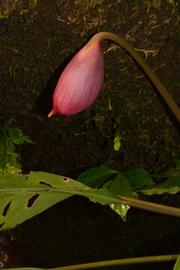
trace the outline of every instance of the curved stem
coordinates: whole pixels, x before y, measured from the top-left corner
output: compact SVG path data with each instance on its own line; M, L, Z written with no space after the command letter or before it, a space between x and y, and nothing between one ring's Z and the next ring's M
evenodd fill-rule
M180 110L178 106L166 88L162 83L157 76L152 70L145 62L140 55L138 55L134 49L130 46L128 42L123 39L115 34L108 32L102 32L95 34L92 38L92 40L96 39L102 41L106 39L110 40L123 47L131 56L138 64L144 71L161 95L169 107L170 109L174 114L177 120L180 122Z
M178 257L180 255L176 254L172 254L174 255L167 255L153 256L141 257L122 259L116 260L112 260L97 262L88 263L75 265L68 266L55 268L51 268L51 270L71 270L86 269L99 268L104 267L108 267L124 265L140 264L145 263L154 263L171 261L175 261Z

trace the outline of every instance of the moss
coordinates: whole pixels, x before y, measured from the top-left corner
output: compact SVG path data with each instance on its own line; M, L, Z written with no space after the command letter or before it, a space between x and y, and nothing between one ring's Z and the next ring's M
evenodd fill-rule
M4 10L0 12L0 20L5 20L9 18L10 14L9 10Z

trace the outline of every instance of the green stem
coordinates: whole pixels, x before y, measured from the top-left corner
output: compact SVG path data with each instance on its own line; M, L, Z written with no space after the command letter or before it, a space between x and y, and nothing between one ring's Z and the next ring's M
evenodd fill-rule
M173 207L160 204L153 203L151 202L134 199L121 196L118 196L123 204L124 204L137 208L142 209L148 211L164 214L172 216L180 217L180 208Z
M99 268L104 267L108 267L124 265L140 264L145 263L155 263L171 261L175 261L178 257L180 255L176 254L172 254L174 255L166 255L154 256L140 257L123 259L115 260L111 260L98 262L94 262L82 264L68 266L55 268L51 268L51 270L71 270L86 269Z
M123 47L131 56L138 64L144 71L146 75L147 75L167 104L172 112L173 112L177 120L180 122L180 110L178 106L166 88L162 83L157 76L152 70L145 62L140 55L138 55L134 49L128 44L128 42L123 39L115 34L108 32L102 32L98 33L92 37L92 40L96 39L102 41L106 39L110 40Z

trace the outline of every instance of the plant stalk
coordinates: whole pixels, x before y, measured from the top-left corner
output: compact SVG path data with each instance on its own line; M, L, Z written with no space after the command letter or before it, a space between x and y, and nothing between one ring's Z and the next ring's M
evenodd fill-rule
M167 255L153 256L141 257L131 258L112 260L102 261L98 262L94 262L82 264L67 266L55 268L51 268L51 270L71 270L88 269L106 267L110 267L114 266L127 265L137 264L150 263L156 263L163 262L174 261L178 258L179 254L174 254L172 255Z
M115 34L108 32L99 32L93 36L91 40L93 41L95 39L102 41L107 39L112 41L124 48L143 70L150 80L154 85L170 109L173 113L177 120L180 122L180 110L178 106L171 95L163 84L157 76L149 66L150 65L146 64L142 57L130 46L128 42Z
M117 195L119 199L120 197L121 203L131 206L135 208L138 208L144 210L153 212L158 213L164 214L177 217L180 217L180 208L168 206L160 204L150 202L141 200L135 199L130 198Z

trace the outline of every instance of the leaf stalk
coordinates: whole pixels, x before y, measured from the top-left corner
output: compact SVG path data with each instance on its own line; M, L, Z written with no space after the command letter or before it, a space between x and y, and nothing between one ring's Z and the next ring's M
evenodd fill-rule
M106 40L110 40L114 42L125 49L129 54L138 64L142 69L153 84L156 88L170 109L173 113L177 120L180 122L180 110L178 106L169 92L164 85L153 71L149 66L150 65L146 64L142 57L131 47L127 41L115 34L108 32L100 32L96 34L95 34L91 40L93 41L93 40L97 39L101 41Z

